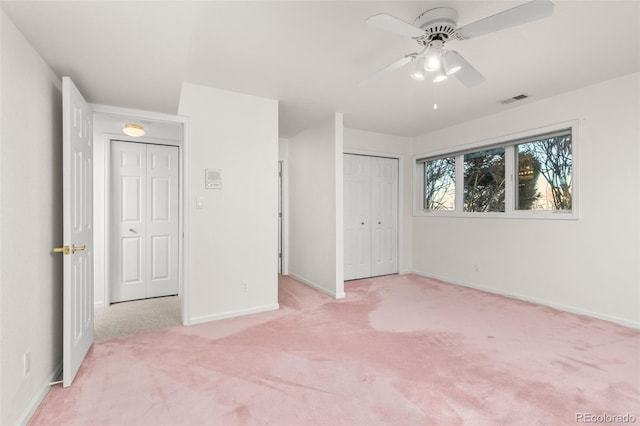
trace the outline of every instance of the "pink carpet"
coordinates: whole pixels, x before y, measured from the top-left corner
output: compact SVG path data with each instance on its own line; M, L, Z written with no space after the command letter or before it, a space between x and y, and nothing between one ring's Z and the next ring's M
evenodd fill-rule
M587 418L609 420L635 419L640 425L640 331L613 324L411 275L375 278L345 283L346 299L333 300L285 276L280 281L280 311L96 342L71 388L53 387L32 420L31 425L457 425L489 425L576 424Z

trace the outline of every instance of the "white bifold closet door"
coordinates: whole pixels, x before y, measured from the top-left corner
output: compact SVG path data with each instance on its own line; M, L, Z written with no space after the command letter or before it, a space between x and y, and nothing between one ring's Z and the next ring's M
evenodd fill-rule
M111 164L112 236L112 249L111 302L117 302L178 294L178 286L179 182L178 147L118 141L113 141L111 145Z
M344 248L345 264L344 279L348 280L397 273L398 269L397 249L398 245L398 159L349 154L344 154Z

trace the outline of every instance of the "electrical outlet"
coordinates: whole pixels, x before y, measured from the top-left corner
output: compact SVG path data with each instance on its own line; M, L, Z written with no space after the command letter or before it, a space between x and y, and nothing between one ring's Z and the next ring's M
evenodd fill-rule
M248 293L248 282L247 280L243 280L241 284L242 286L242 291L246 293L247 291Z
M474 268L474 272L480 272L480 267L478 263L474 263L473 268Z
M30 372L31 364L31 355L30 351L28 351L24 353L23 358L23 375L25 376Z

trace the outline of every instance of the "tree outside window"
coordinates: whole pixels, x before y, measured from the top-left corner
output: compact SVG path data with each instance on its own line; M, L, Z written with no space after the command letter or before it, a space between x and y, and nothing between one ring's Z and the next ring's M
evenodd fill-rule
M562 135L517 145L518 165L518 210L572 210L572 156L571 135Z
M465 212L505 212L505 147L496 148L467 154L464 155L464 202L463 204Z
M455 210L455 157L447 157L424 162L424 189L425 193L424 206L425 210Z

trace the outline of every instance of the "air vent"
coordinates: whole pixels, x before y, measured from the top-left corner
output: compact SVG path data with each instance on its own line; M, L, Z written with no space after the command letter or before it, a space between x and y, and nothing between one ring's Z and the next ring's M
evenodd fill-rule
M525 99L529 97L529 95L524 94L520 94L500 101L498 102L504 105L507 104L508 104Z

